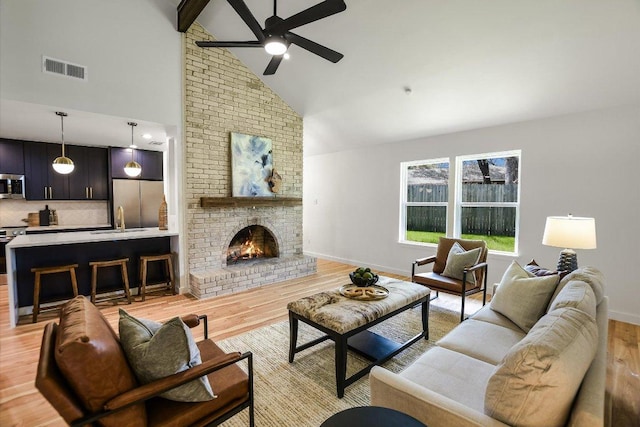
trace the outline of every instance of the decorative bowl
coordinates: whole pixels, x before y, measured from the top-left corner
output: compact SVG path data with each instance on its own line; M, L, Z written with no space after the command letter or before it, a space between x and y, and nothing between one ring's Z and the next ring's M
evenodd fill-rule
M357 277L355 276L355 272L353 272L349 274L350 279L353 284L359 287L365 287L370 286L374 284L379 280L379 276L377 274L373 274L373 277L369 279L365 279L361 277Z

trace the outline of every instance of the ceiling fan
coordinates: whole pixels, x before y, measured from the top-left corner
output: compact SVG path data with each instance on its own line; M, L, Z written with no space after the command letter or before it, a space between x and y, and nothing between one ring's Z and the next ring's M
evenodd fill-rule
M269 54L273 55L263 74L268 75L273 75L279 66L290 44L294 44L310 52L320 56L334 63L340 61L344 55L326 47L291 32L290 30L330 16L345 10L347 6L343 0L325 0L315 5L285 19L277 16L277 0L274 0L274 15L266 19L264 30L260 25L243 0L227 0L255 35L258 40L246 41L197 41L196 44L200 47L216 47L220 48L245 47L263 47Z

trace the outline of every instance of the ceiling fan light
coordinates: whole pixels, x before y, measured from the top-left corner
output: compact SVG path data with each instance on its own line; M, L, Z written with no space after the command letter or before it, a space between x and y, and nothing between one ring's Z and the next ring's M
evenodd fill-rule
M271 55L277 56L282 55L287 51L287 45L281 37L275 36L271 36L267 38L265 46L264 46L267 53Z
M131 161L126 164L124 168L124 172L129 176L132 177L136 177L140 175L142 170L140 164L134 161Z
M63 174L67 174L71 173L74 169L74 163L70 158L63 156L55 158L52 164L53 169L58 173Z

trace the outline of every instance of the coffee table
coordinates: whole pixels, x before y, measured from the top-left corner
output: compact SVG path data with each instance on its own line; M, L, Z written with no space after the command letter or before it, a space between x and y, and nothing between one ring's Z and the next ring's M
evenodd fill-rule
M362 301L344 297L338 290L318 293L289 303L287 307L289 311L290 337L289 362L293 363L295 354L329 339L335 342L335 361L337 396L342 399L345 388L368 373L373 366L382 364L422 338L428 339L429 288L425 286L381 276L377 284L389 290L389 296L382 300ZM417 305L421 305L422 331L404 343L398 343L367 330L373 326ZM348 348L373 362L347 379L346 377L347 355ZM297 345L298 325L299 320L327 334L300 346Z

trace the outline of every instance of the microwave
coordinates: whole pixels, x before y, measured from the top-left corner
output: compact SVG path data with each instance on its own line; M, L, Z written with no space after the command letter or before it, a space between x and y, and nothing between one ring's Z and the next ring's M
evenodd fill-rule
M19 199L25 198L24 187L24 176L20 175L0 174L0 199L5 199L9 198L16 199L21 198Z

